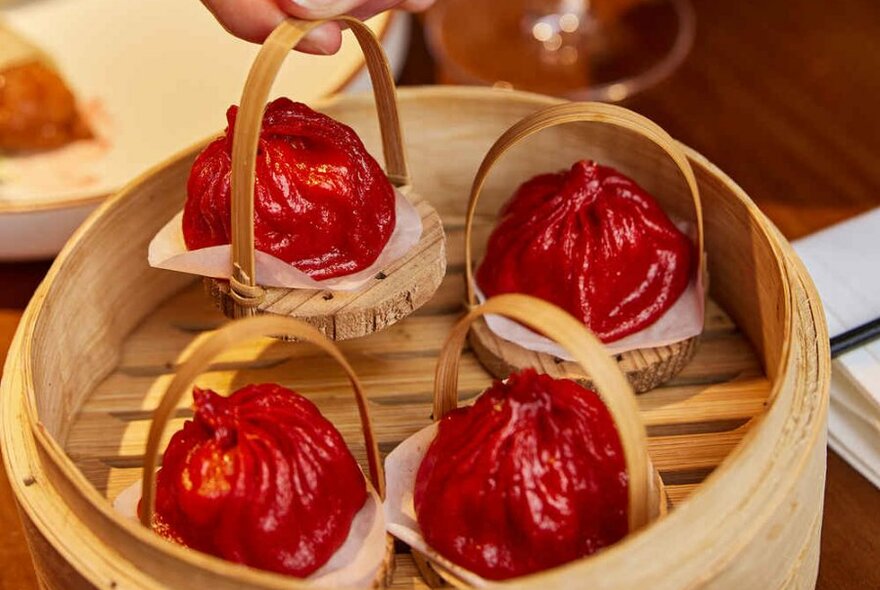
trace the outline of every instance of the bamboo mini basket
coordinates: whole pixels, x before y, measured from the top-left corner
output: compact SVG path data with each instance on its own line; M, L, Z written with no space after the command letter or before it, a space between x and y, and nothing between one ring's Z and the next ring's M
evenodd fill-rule
M232 274L229 281L205 278L207 290L227 317L241 317L257 313L293 316L313 324L332 339L339 340L367 335L394 323L427 302L439 286L446 270L445 239L441 221L435 210L412 190L398 110L394 80L382 46L368 26L353 17L334 18L351 29L363 51L373 86L387 177L393 186L404 194L418 209L424 227L420 240L403 258L394 262L357 291L348 292L327 290L268 288L256 284L254 232L254 200L258 146L264 110L274 81L286 57L309 32L327 21L283 21L267 38L256 58L245 85L233 136L231 175L231 198Z
M567 103L548 107L527 116L508 129L491 147L480 166L471 189L465 224L465 260L467 305L472 306L477 302L474 271L472 235L479 198L492 167L506 152L535 134L556 126L575 123L589 123L610 126L609 133L599 136L602 145L587 145L585 154L614 149L619 140L615 131L626 130L643 139L644 145L636 141L624 163L637 179L669 158L684 178L688 190L680 197L692 206L691 217L695 227L696 270L700 287L707 285L708 279L704 244L702 210L697 183L687 157L677 143L661 128L646 118L621 107L599 103ZM479 319L472 327L470 341L476 355L487 369L497 377L503 378L512 371L530 367L554 376L569 375L584 383L589 381L578 363L563 360L546 353L529 350L494 333L485 320ZM637 393L653 389L682 370L695 353L699 342L698 335L668 345L630 350L615 356ZM584 153L572 154L549 172L571 163L571 159L584 159ZM682 212L681 204L673 201L680 196L673 192L673 200L666 196L665 203L675 203L674 211ZM669 195L670 191L665 186L660 195Z
M591 558L507 584L517 588L596 589L651 587L656 590L809 588L816 581L824 483L827 389L830 375L826 327L815 290L789 245L738 186L699 154L684 147L700 192L711 287L700 346L689 363L670 381L637 397L651 461L662 477L671 508L666 516ZM242 588L238 565L169 559L168 543L114 512L109 500L140 479L149 424L162 392L201 336L227 323L193 276L150 268L144 256L148 243L182 201L185 181L199 145L153 168L101 206L60 254L23 316L7 360L0 393L0 431L5 462L40 580L45 588ZM533 94L479 88L433 87L399 90L398 101L415 191L434 204L449 234L449 271L434 297L412 316L371 336L338 343L367 393L379 451L386 453L431 422L435 364L443 344L460 318L465 281L464 236L466 201L478 167L495 140L524 116L562 101ZM357 410L345 391L348 381L331 359L307 344L264 339L230 347L200 378L200 385L229 392L235 383L276 382L306 394L339 429L357 458L366 458ZM580 150L627 173L625 154L645 143L631 132L615 130L612 146L609 126L577 123L548 129L509 150L488 175L479 202L494 213L524 176L557 168ZM346 94L312 106L354 128L371 151L381 147L372 97ZM464 403L487 387L492 379L469 349L460 360L457 392ZM425 588L411 554L398 547L393 588ZM667 162L637 179L652 194L680 182L680 172ZM477 213L472 226L475 261L496 219ZM189 413L185 404L174 411L168 431L176 430ZM250 588L300 588L296 580L273 581Z
M596 390L608 409L619 435L629 477L628 519L630 534L634 533L666 513L667 500L662 480L653 465L647 451L647 437L632 388L616 364L609 358L600 342L581 323L561 309L540 299L519 294L508 294L490 298L484 303L474 307L453 327L439 355L434 381L433 418L436 423L459 405L459 376L462 350L472 324L487 314L502 315L541 331L573 354L580 369L596 386ZM444 580L457 587L467 587L468 572L437 553L433 552L414 558L425 580L432 586L439 586L437 578L427 567L427 562ZM444 510L440 505L429 509Z
M156 473L162 448L162 440L169 420L192 387L193 381L210 366L212 361L232 345L261 337L282 337L311 343L337 363L349 381L363 434L370 491L374 491L382 501L385 496L385 478L366 398L358 377L339 349L314 327L292 318L260 316L237 321L226 325L198 344L187 359L177 370L167 389L162 395L151 422L144 456L140 497L143 502L139 516L141 524L150 531L156 502ZM390 579L394 568L392 539L385 534L385 556L375 575L374 586L379 586ZM261 585L261 577L279 578L279 576L242 568L240 582L257 586ZM177 558L193 559L204 562L209 568L214 558L175 547L178 552ZM273 582L283 584L286 580L282 579Z

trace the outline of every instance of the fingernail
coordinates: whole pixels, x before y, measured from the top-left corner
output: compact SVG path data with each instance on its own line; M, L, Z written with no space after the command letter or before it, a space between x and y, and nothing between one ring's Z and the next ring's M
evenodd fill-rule
M351 7L352 3L348 0L288 0L291 4L308 13L306 16L313 18L326 18L340 15L348 11Z

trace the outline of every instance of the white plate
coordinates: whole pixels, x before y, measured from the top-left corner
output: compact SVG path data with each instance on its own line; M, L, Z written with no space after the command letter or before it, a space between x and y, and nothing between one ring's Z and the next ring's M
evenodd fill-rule
M106 148L81 155L73 162L59 161L57 152L29 158L6 158L0 164L0 260L27 259L53 256L91 208L150 166L224 128L226 107L240 100L241 89L258 47L229 36L197 0L34 0L17 2L0 9L0 19L33 40L51 55L83 104L97 104L105 114ZM273 93L307 102L337 92L354 78L364 62L353 36L346 34L342 50L335 57L320 57L291 54L280 74ZM392 64L400 65L405 54L408 20L383 14L369 22L393 53Z

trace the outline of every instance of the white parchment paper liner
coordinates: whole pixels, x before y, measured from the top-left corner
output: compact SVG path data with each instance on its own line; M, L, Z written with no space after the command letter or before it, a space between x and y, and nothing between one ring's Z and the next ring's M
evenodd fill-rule
M385 462L386 474L386 498L384 506L387 531L453 574L468 585L477 588L489 587L494 583L453 563L431 548L422 536L415 512L413 491L418 470L423 459L438 430L438 424L434 423L422 429L399 444L387 457Z
M337 291L354 291L362 287L386 267L402 257L419 243L423 229L420 215L413 204L399 191L395 188L395 204L396 222L394 231L376 261L366 269L344 276L318 281L286 262L260 250L255 251L256 281L261 286L303 289L325 289ZM229 279L231 275L231 245L216 246L190 251L186 248L182 228L182 210L158 232L149 245L148 262L153 267L221 279Z
M355 516L348 536L343 544L324 565L305 579L317 587L331 589L342 587L351 588L371 588L375 578L386 557L386 529L384 513L381 500L371 484L367 481L369 495L363 507ZM114 509L124 517L138 522L137 505L140 500L142 481L140 480L119 494L113 502Z
M698 269L686 288L673 305L657 321L640 331L613 342L602 344L611 355L638 349L660 347L689 339L702 333L704 325L705 303L705 291L702 279L702 272ZM506 317L491 314L484 317L490 330L499 337L529 350L550 355L568 361L574 361L573 357L562 347L555 342ZM693 225L685 222L676 222L677 226L694 241L695 232ZM480 304L484 303L486 298L479 285L475 284L475 294Z

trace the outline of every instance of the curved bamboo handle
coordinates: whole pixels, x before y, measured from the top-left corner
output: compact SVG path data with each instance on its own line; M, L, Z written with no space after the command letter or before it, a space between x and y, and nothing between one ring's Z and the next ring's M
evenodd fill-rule
M142 509L139 520L149 528L155 508L155 476L158 460L160 442L170 418L184 393L188 391L195 379L208 368L213 359L233 344L254 338L284 335L312 343L332 357L343 369L351 383L361 420L365 443L371 481L382 499L385 494L385 478L377 444L373 432L365 395L356 374L339 349L317 329L301 321L286 316L258 316L226 324L195 348L188 360L177 371L154 413L148 437L144 459L142 485Z
M579 321L561 309L538 298L519 294L506 294L490 298L484 303L471 309L452 329L440 353L436 369L434 388L434 419L438 420L458 406L458 377L461 354L471 323L480 317L489 314L506 316L546 335L565 348L590 376L615 423L622 445L629 478L629 524L631 533L649 522L652 484L647 451L647 436L631 386L617 365L610 358L599 340Z
M255 281L254 225L254 197L256 160L263 115L270 90L287 55L310 31L327 22L336 21L345 23L353 32L364 54L367 67L371 77L382 137L387 176L394 186L401 187L410 183L397 107L395 85L388 61L381 44L366 24L353 17L342 16L331 19L311 21L285 20L267 38L257 56L246 81L233 135L231 186L232 275L230 279L230 294L240 308L243 315L251 315L263 299L263 292Z
M633 131L647 138L666 152L672 159L682 173L692 196L697 225L697 249L699 257L698 273L705 273L705 260L702 210L698 187L693 171L685 154L674 139L659 126L643 116L622 107L601 103L575 102L551 106L535 112L519 121L506 131L493 145L487 153L477 172L471 190L465 222L465 262L467 303L471 306L476 304L474 284L471 237L474 217L478 200L489 171L505 152L525 139L547 128L574 122L595 122L613 125Z

